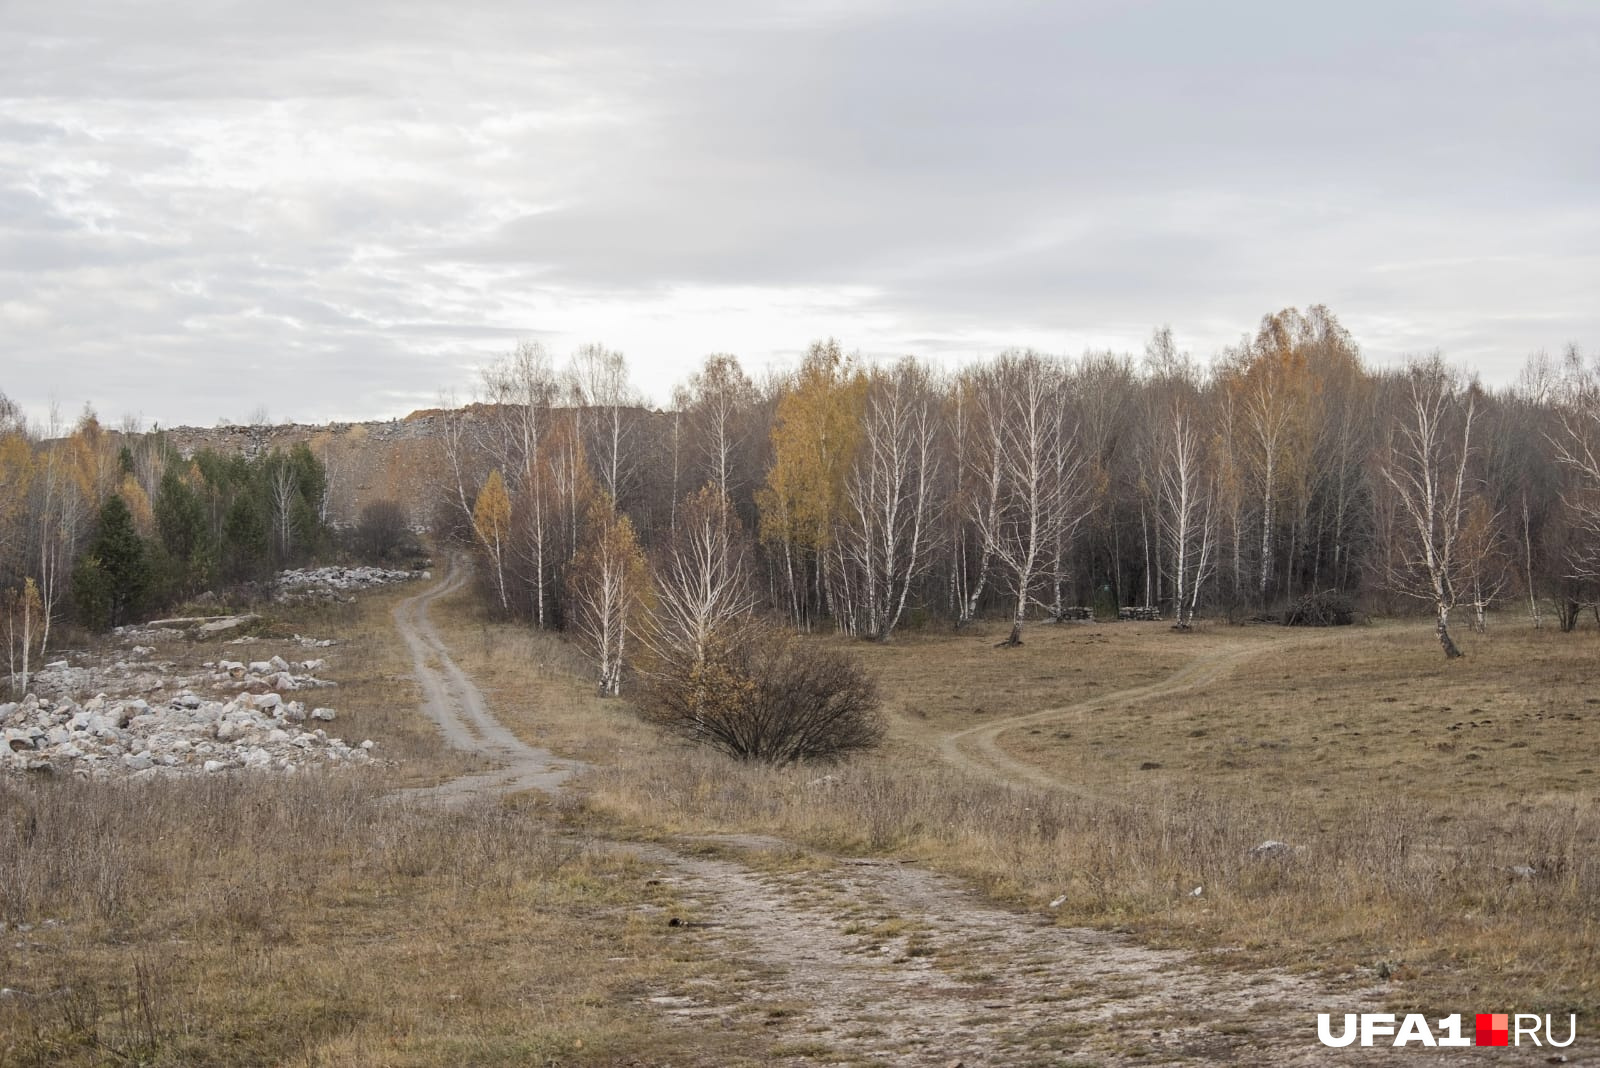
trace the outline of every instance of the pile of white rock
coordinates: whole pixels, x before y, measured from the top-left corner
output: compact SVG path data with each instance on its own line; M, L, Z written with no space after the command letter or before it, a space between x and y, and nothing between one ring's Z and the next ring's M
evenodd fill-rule
M210 701L188 691L157 707L139 698L110 698L101 693L80 705L67 698L49 699L30 694L18 703L0 704L0 727L3 731L0 770L23 771L58 770L100 778L124 776L201 775L242 768L289 774L309 765L355 765L369 763L374 743L369 740L352 747L317 725L337 718L332 708L308 708L300 701L286 701L277 693L242 693L226 702Z
M394 570L368 566L352 567L327 567L284 570L278 574L276 598L280 600L297 600L321 597L333 597L391 583L404 582L417 578L429 579L431 572Z
M315 673L328 667L325 658L291 662L275 655L265 660L238 661L224 660L206 662L199 671L180 672L172 662L143 660L153 650L137 646L123 659L108 663L85 662L75 666L65 660L53 661L32 676L30 690L45 698L109 692L155 698L156 694L207 688L220 691L257 690L290 691L337 686L335 682L318 678Z
M246 662L225 660L207 662L204 666L212 670L211 678L218 689L238 689L268 688L283 691L338 686L335 682L317 678L313 673L327 668L327 661L321 658L297 662L293 665L275 654L267 660ZM296 667L306 674L293 674Z

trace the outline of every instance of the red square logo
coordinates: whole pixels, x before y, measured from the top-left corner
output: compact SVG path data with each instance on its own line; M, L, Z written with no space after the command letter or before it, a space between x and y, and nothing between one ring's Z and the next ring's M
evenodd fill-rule
M1476 1014L1476 1046L1509 1046L1509 1014L1501 1013L1499 1014Z

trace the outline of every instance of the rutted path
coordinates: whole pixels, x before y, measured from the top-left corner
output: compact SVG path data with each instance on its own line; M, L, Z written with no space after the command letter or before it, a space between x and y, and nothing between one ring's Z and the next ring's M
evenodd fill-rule
M945 761L968 772L1019 785L1050 787L1087 795L1086 791L1040 767L1015 758L1000 745L999 736L1014 729L1120 707L1155 698L1169 697L1203 688L1219 680L1238 665L1265 653L1280 651L1292 637L1234 650L1203 654L1162 680L1093 697L1068 705L1013 715L947 735L940 742L940 753Z
M655 991L641 998L643 1007L691 1029L760 1018L770 1025L771 1057L811 1064L923 1064L1198 1063L1312 1064L1326 1060L1315 1040L1313 1011L1372 1011L1377 991L1331 994L1310 980L1279 973L1242 973L1207 969L1186 953L1145 948L1118 934L1057 926L1044 917L997 907L949 877L889 861L825 861L813 870L761 871L736 859L744 850L789 850L780 840L732 836L716 839L731 859L696 856L656 844L616 843L653 864L691 910L678 925L684 938L704 939L733 973L688 989ZM522 742L493 716L477 688L452 659L426 613L429 603L462 587L468 571L454 562L447 578L396 607L394 621L411 651L427 714L438 724L451 745L501 766L407 794L457 803L534 789L552 791L582 766ZM1084 703L1085 707L1174 693L1212 679L1249 652L1197 661L1163 682ZM1004 770L986 747L1001 730L1068 710L1054 710L1001 721L951 738L949 750L960 764ZM1340 1061L1385 1063L1388 1050L1344 1049ZM1471 1057L1451 1059L1430 1050L1432 1064L1455 1064ZM975 740L983 764L962 745Z
M688 857L643 846L638 852L663 864L663 878L701 908L696 920L749 965L740 982L653 997L655 1004L695 1026L745 1013L752 998L778 1006L792 1022L787 1044L823 1064L999 1065L1320 1063L1309 1006L1375 1011L1376 991L1332 996L1313 982L1283 973L1254 974L1205 970L1186 953L1149 949L1113 933L1057 926L1046 918L994 906L950 878L892 861L869 860L780 874L756 873L734 861ZM1343 1050L1343 1061L1370 1064L1375 1051Z
M423 692L423 712L439 726L449 746L502 766L493 770L463 776L437 786L402 791L402 797L428 798L454 805L481 798L534 790L553 792L583 766L580 762L560 759L547 750L526 744L492 715L479 689L451 658L427 614L430 603L463 587L471 573L453 557L446 579L397 605L393 614L396 626L412 655L414 672Z

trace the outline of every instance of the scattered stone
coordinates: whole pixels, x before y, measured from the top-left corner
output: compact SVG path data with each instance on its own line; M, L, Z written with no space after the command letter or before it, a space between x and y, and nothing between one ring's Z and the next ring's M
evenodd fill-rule
M1532 866L1526 865L1516 865L1506 869L1513 875L1522 879L1532 879L1538 875L1538 870Z
M1062 894L1051 901L1048 907L1055 908L1060 908L1068 899L1068 895Z
M1275 858L1290 855L1295 851L1295 847L1283 842L1275 840L1267 840L1254 847L1249 851L1249 855L1256 858Z
M249 613L241 615L181 617L151 621L142 628L121 628L118 633L130 633L139 630L173 631L180 633L192 630L198 634L216 634L235 629L260 619L256 614Z
M371 567L323 567L281 571L278 576L275 599L279 601L331 600L347 600L351 598L341 596L382 585L431 577L429 572L402 571Z
M1197 898L1203 896L1203 885L1201 886L1197 886L1189 892L1188 896Z
M322 723L336 719L334 709L318 708L310 713L302 702L285 700L281 693L240 693L225 701L209 700L188 691L155 706L139 698L96 696L78 704L68 698L45 698L29 693L22 701L0 707L5 726L0 751L0 769L16 772L68 772L94 778L158 775L214 774L234 768L291 773L307 761L327 765L370 763L373 742L352 746L320 729L309 732L296 725L310 717Z

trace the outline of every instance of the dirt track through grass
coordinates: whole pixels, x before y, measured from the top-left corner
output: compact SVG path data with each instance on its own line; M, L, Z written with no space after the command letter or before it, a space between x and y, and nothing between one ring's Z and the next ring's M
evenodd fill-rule
M1000 735L1016 729L1063 720L1077 715L1102 712L1147 700L1170 697L1209 686L1246 661L1268 652L1279 651L1290 638L1269 645L1203 653L1168 677L1157 682L1097 696L1060 707L1020 713L946 735L940 742L940 754L948 763L971 773L1015 784L1061 788L1089 797L1089 792L1047 769L1015 758L1000 745Z
M645 993L640 1005L685 1029L742 1027L759 1017L772 1044L765 1058L824 1064L1319 1063L1326 1053L1315 1041L1315 1011L1377 1011L1386 993L1351 978L1337 986L1275 970L1220 970L1183 951L1149 949L1118 933L1056 925L1047 915L999 907L950 877L888 860L850 860L812 854L779 839L727 837L714 840L686 839L664 843L615 842L612 847L658 867L655 879L689 906L683 916L659 917L726 965L716 979ZM518 740L497 720L427 619L427 604L460 588L467 578L458 565L443 582L397 607L395 621L412 652L427 711L452 744L502 767L456 779L433 792L445 800L558 789L573 765ZM1165 679L1059 708L1024 713L948 735L942 750L961 769L1011 782L1060 786L1060 781L1001 752L995 739L1005 732L1037 721L1178 694L1212 682L1268 646L1202 654ZM1341 1060L1378 1064L1391 1054L1381 1050L1341 1050ZM1430 1056L1431 1064L1476 1063L1473 1051Z
M528 745L493 717L480 690L451 657L428 615L429 603L459 590L467 582L470 572L454 558L444 580L397 605L393 614L395 625L412 656L413 671L423 692L422 711L439 726L447 745L499 766L493 770L462 776L436 786L405 791L402 796L436 800L456 806L476 799L533 790L551 793L582 767L578 762L559 760L548 750Z

